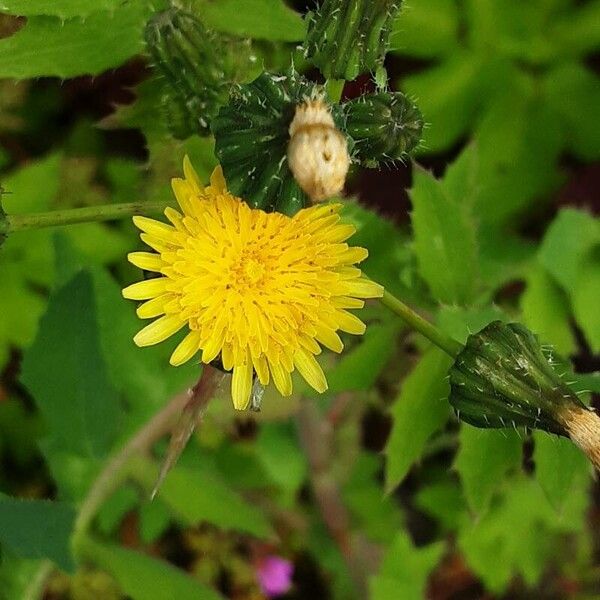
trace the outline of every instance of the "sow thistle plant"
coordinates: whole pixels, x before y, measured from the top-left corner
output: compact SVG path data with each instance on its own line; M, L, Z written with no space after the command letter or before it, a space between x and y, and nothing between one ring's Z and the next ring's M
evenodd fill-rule
M158 438L170 433L172 438L154 492L179 456L222 379L228 378L232 403L237 411L258 410L265 386L273 386L283 398L297 392L296 373L318 394L328 393L328 373L320 356L327 350L341 355L350 337L366 334L368 320L361 311L367 302L380 302L450 357L448 400L459 420L483 429L539 430L571 439L600 469L600 417L580 400L558 369L551 353L525 325L493 321L461 344L361 271L369 252L353 240L358 228L345 220L344 188L353 168L393 168L401 161L408 161L421 142L424 121L416 101L389 88L384 63L392 23L401 6L393 0L325 0L306 19L307 31L299 60L279 69L263 70L250 43L212 31L197 15L175 7L149 16L143 36L161 87L155 115L174 139L213 138L217 166L206 184L187 155L183 162L183 175L170 181L178 209L156 201L70 209L38 214L5 214L0 204L0 242L22 230L75 223L132 217L146 249L129 252L127 260L144 274L121 291L125 299L137 302L137 315L144 323L132 341L141 348L179 339L168 360L173 367L196 364L199 379L186 398L178 397L161 410L108 459L78 511L71 540L75 552L92 559L103 551L86 533L101 505L139 463L142 473L136 480L145 487L156 475L155 468L143 469L146 456ZM306 451L316 496L335 503L338 492L321 472L323 456ZM264 589L289 589L292 566L285 558L276 557L274 574L265 572L266 559L259 570ZM343 83L367 72L376 78L375 92L342 100ZM306 433L334 430L331 423L321 430L306 415L301 444L307 449ZM307 76L306 61L318 68L326 80L322 85ZM343 532L336 541L344 554L352 545Z
M316 358L324 347L339 354L345 347L338 332L362 335L366 325L352 311L363 308L366 299L376 298L456 360L449 372L451 387L450 401L460 419L481 428L526 427L571 437L598 467L600 460L600 419L578 399L553 369L535 336L521 325L494 323L469 338L464 348L362 273L358 266L367 256L367 250L350 245L355 226L343 222L341 203L322 202L341 192L351 162L372 168L406 159L419 144L424 121L415 103L401 93L382 90L340 104L340 83L331 79L329 90L304 78L292 67L284 74L263 72L250 83L237 83L244 75L235 65L230 42L209 30L192 15L174 8L154 16L146 28L146 42L164 84L163 112L174 137L214 134L218 166L205 187L187 157L183 165L184 177L171 180L180 210L164 209L168 224L140 215L133 218L151 252L130 252L129 262L155 276L124 288L124 297L142 302L136 312L141 319L154 319L133 338L138 347L157 344L185 329L185 335L169 359L175 367L193 359L231 373L231 396L236 410L250 407L253 384L273 384L284 397L292 393L292 375L296 370L317 393L327 391L327 378ZM310 17L304 53L327 77L353 78L357 73L381 67L388 41L390 23L400 3L328 0ZM128 205L79 209L42 215L0 215L0 238L22 229L113 218L137 212L156 213L161 203ZM354 37L358 40L352 52L341 52Z

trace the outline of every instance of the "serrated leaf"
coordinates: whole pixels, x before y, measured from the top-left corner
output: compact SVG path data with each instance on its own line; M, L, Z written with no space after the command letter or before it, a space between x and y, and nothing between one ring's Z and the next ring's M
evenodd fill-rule
M85 552L99 566L113 576L118 583L123 593L134 600L163 600L167 599L188 600L224 600L223 596L168 563L134 551L116 546L103 545L87 542Z
M449 389L447 372L452 360L438 349L430 349L423 357L408 377L403 382L399 397L395 401L391 410L393 425L385 451L387 457L386 470L386 488L389 492L398 485L406 475L414 462L419 458L429 437L443 425L448 417L450 410L447 400Z
M480 77L483 66L481 58L474 53L458 51L447 57L443 62L424 72L406 77L401 88L416 100L425 120L430 126L425 130L422 148L424 152L437 152L447 149L466 133L477 108L481 102Z
M562 123L564 134L569 150L576 156L588 161L597 160L600 155L600 122L598 118L600 102L600 81L597 75L582 65L575 63L568 63L557 67L548 72L544 84L546 102L557 114Z
M24 356L21 379L32 394L48 428L48 434L43 443L44 453L52 465L63 469L67 453L79 459L100 459L108 453L115 439L121 407L119 397L108 377L105 363L101 353L96 307L92 279L89 273L81 273L52 295L46 313L41 321L39 331L33 344Z
M546 232L538 253L539 259L547 270L568 292L573 293L577 286L578 268L583 259L596 245L600 244L600 221L585 211L571 208L567 208L560 211Z
M438 313L437 320L438 326L455 339L464 344L470 335L481 330L487 325L496 320L508 321L508 317L502 310L495 306L490 306L479 309L475 308L469 309L464 309L457 307L443 306Z
M215 2L208 0L192 0L192 6L206 25L214 30L238 36L275 41L286 41L291 42L303 40L305 32L305 25L299 13L295 12L280 0L222 0Z
M329 387L328 393L335 394L345 391L357 391L370 389L392 355L394 350L394 340L398 332L398 325L396 319L392 322L385 324L374 323L369 325L364 335L354 346L342 354L339 360L328 372L327 376Z
M0 11L6 12L15 15L30 17L40 15L55 16L65 19L73 17L85 17L95 12L104 11L114 11L123 5L122 0L0 0Z
M466 512L466 507L464 495L459 485L454 481L448 480L434 483L434 484L421 487L416 494L414 500L416 506L437 520L444 530L452 531L457 530L465 518Z
M516 432L510 431L481 430L466 424L462 424L460 434L460 444L454 465L460 476L467 501L474 512L481 513L485 511L495 491L500 488L507 473L520 465L522 452L522 440Z
M579 264L577 275L577 282L572 295L573 309L576 320L581 327L590 346L594 353L600 353L600 313L598 309L600 284L600 246L590 253Z
M570 323L570 309L568 299L564 292L549 275L543 267L536 265L528 275L526 288L520 300L523 322L534 332L538 335L543 342L553 344L560 353L567 356L575 352L576 346Z
M142 30L147 15L143 0L132 0L121 5L118 11L93 13L84 19L75 18L64 21L58 17L31 16L23 28L9 37L0 40L0 78L10 77L20 79L44 76L73 77L79 75L94 75L120 65L143 49Z
M532 204L556 188L561 179L555 167L563 142L562 128L553 111L524 83L517 79L508 88L497 94L494 100L489 103L475 134L478 146L481 189L473 211L481 221L501 225L524 215L532 210Z
M432 174L416 166L414 171L413 186L409 192L413 207L412 220L414 235L414 248L420 272L438 301L453 304L467 304L473 300L477 278L477 251L475 226L465 206L457 203L448 196L441 182L435 179Z
M457 44L459 19L458 9L454 0L421 0L417 3L403 6L398 16L395 20L390 41L390 49L403 55L414 56L421 58L429 58L441 56L450 52Z
M408 534L402 530L397 536L385 555L380 569L377 575L373 576L370 581L370 599L375 600L390 600L394 598L416 599L425 597L425 584L430 573L439 561L444 551L444 542L438 542L425 547L415 548Z
M480 577L490 591L499 594L505 590L514 575L521 574L530 587L536 583L544 570L549 556L571 551L563 540L557 534L580 531L584 526L584 513L587 502L585 487L579 487L578 493L572 495L560 515L552 508L537 482L521 477L513 481L502 498L492 506L490 510L461 532L458 542L470 568Z
M158 496L170 509L174 515L188 525L196 525L202 522L209 522L221 528L242 531L260 538L273 537L273 530L260 509L248 503L229 486L216 470L208 465L193 470L182 466L176 466L169 473L162 484ZM133 475L140 477L143 483L150 488L155 484L157 473L152 466L139 464Z
M44 500L25 500L0 495L0 541L6 548L10 548L17 556L24 558L47 558L56 563L60 568L70 571L74 570L74 564L70 549L70 539L76 514L74 508L69 504Z
M580 493L574 487L589 476L590 470L589 463L584 454L568 439L550 435L540 431L533 431L533 437L535 443L533 457L535 464L535 477L552 505L559 513L565 504L569 502L570 495Z

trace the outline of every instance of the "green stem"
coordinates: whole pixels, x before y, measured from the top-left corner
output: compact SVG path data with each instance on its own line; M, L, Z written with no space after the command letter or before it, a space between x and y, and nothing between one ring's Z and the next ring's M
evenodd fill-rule
M333 103L339 103L342 96L343 91L346 81L343 79L330 79L325 83L325 87L327 92L328 99Z
M59 210L41 213L7 215L4 219L0 219L0 235L7 234L19 231L88 222L115 220L134 215L151 215L161 212L166 207L168 203L158 202L139 202L76 208Z
M427 338L437 346L453 358L457 356L463 347L460 343L442 331L418 314L407 305L386 290L383 296L380 300L383 304L399 316L408 324Z

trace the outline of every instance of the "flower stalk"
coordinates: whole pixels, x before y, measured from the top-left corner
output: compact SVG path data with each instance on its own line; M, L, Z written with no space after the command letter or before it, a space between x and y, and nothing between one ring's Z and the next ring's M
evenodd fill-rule
M166 202L158 201L154 202L140 202L104 205L50 211L41 213L21 214L9 214L0 219L0 236L7 235L13 232L82 223L117 220L135 215L154 215L162 212L167 205Z
M461 344L425 319L388 291L386 289L381 299L381 303L403 319L407 324L420 333L453 358L457 356L463 348Z

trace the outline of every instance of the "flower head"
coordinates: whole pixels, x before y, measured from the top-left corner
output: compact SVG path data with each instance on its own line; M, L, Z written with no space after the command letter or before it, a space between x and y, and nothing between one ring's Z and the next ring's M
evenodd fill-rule
M366 325L347 310L361 308L365 298L382 296L382 287L362 277L355 264L367 257L366 249L347 246L345 242L355 231L354 226L340 223L340 205L320 205L304 209L292 217L250 208L244 201L228 193L220 167L213 172L210 187L203 187L187 158L184 162L185 179L173 179L172 186L182 211L166 208L167 224L143 217L134 217L134 224L142 230L141 239L156 252L134 252L129 255L130 262L143 269L156 272L161 276L133 284L122 291L126 298L145 301L137 310L139 318L156 319L135 335L134 342L141 347L157 344L184 328L189 330L171 356L170 363L178 366L201 352L201 362L208 363L220 357L224 370L233 370L232 395L235 408L244 409L248 406L254 375L265 386L271 381L284 396L292 393L291 373L296 369L315 390L322 392L327 389L326 377L316 359L322 345L339 353L344 347L337 330L362 335Z

